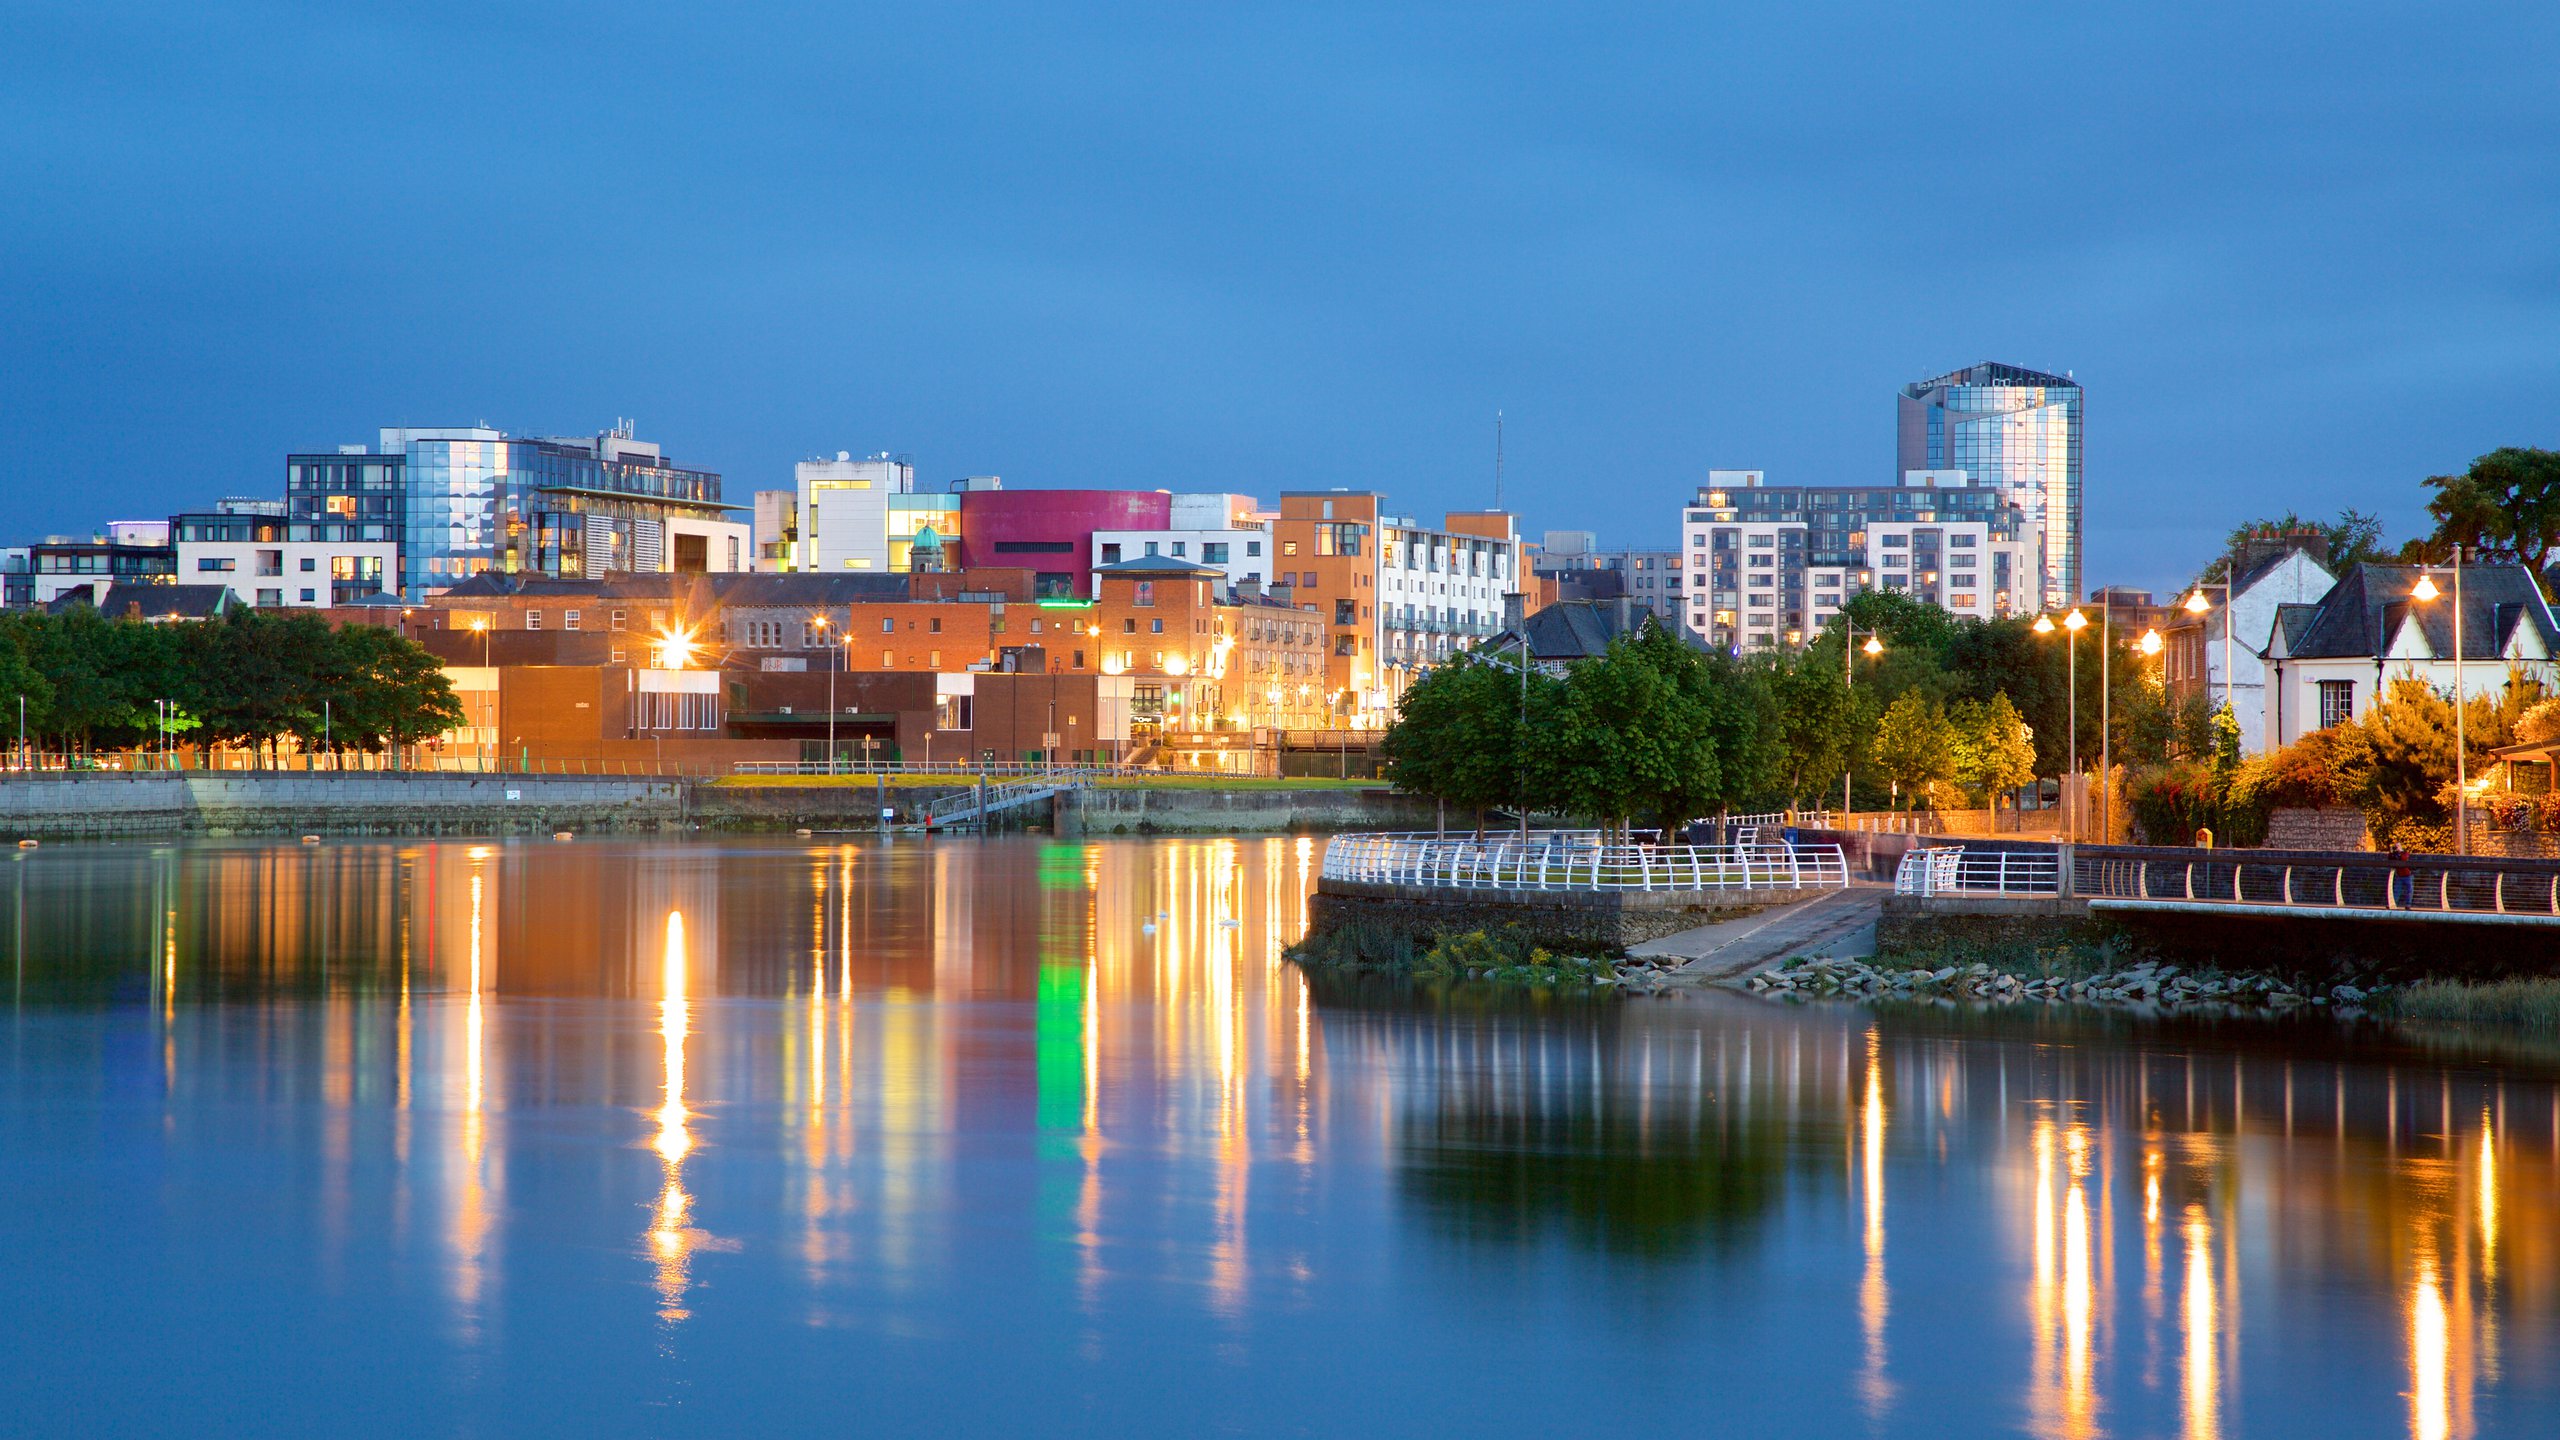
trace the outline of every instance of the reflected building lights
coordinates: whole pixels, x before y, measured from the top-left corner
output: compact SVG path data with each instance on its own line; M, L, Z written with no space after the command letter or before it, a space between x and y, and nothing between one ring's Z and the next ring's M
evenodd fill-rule
M654 1209L649 1244L655 1260L660 1319L671 1324L689 1318L684 1303L689 1283L689 1265L698 1233L689 1224L690 1197L682 1187L682 1163L694 1144L687 1125L685 1043L689 1032L688 961L682 911L670 910L666 921L660 1009L664 1098L655 1116L659 1125L654 1147L662 1161L663 1187Z
M2185 1242L2185 1289L2183 1312L2185 1339L2184 1412L2186 1440L2217 1440L2219 1433L2219 1380L2218 1367L2219 1322L2210 1227L2202 1205L2190 1204L2186 1209L2183 1231Z

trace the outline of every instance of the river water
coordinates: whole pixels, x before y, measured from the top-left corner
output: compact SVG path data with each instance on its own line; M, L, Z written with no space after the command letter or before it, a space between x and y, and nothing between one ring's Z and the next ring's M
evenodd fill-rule
M2560 1432L2560 1111L2549 1063L2309 1020L2283 1024L1782 1005L1726 994L1600 1004L1314 986L1278 953L1299 931L1321 840L1041 842L358 842L54 848L20 854L0 881L12 1006L0 1031L0 1413L12 1433L714 1434L719 1433L2458 1436Z

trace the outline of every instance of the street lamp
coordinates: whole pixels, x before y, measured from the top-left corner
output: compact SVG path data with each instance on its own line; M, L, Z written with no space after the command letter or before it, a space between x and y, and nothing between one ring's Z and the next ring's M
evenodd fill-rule
M835 677L837 668L831 662L828 671L827 761L830 776L834 773L836 755L835 734L836 712ZM830 623L824 615L812 616L812 626L822 639ZM833 645L829 647L832 662Z
M2076 608L2067 613L2060 626L2066 633L2067 657L2067 727L2068 761L2070 773L2078 774L2078 756L2076 736L2077 705L2076 698L2076 640L2078 632L2088 624L2086 617ZM2051 635L2058 627L2049 615L2040 615L2032 628L2038 635ZM2073 838L2078 839L2079 815L2076 808L2073 817Z
M1844 684L1846 689L1854 690L1854 663L1856 628L1844 615L1842 622L1844 631ZM1852 759L1854 752L1853 739L1851 756L1844 758L1842 824L1846 825L1853 806L1851 797ZM1880 656L1885 651L1875 631L1870 631L1863 651L1871 658Z
M488 712L486 731L488 737L483 746L483 770L488 769L493 764L496 722L496 689L493 676L492 683L486 694L485 708ZM474 615L470 623L473 630L479 633L483 643L483 670L490 669L490 621L487 615Z
M2456 855L2467 854L2468 789L2467 784L2467 742L2465 732L2466 699L2464 690L2463 619L2461 587L2462 545L2453 547L2451 568L2453 585L2451 624L2455 682L2453 704L2456 726L2457 789L2454 822L2454 844ZM2433 601L2443 593L2423 570L2411 593L2413 600L2423 603Z
M2232 642L2233 622L2229 605L2231 588L2227 583L2222 587L2224 592L2223 636L2223 701L2226 708L2232 708L2236 722L2236 708L2233 697ZM2204 587L2200 584L2184 603L2183 608L2190 614L2202 618L2213 606L2204 593Z

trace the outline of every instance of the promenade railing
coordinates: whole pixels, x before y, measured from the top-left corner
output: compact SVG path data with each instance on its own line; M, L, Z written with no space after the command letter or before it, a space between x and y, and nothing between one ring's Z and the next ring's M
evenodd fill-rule
M1175 771L1152 767L1083 763L945 761L941 762L862 761L848 759L829 764L825 761L738 761L731 764L730 773L742 776L945 776L970 780L982 775L992 777L1032 777L1064 779L1081 776L1126 776L1157 777L1185 775L1216 776L1216 771Z
M2560 861L2490 856L2411 855L2399 858L2373 853L2085 846L2071 847L2070 892L2076 899L2288 910L2361 910L2382 913L2491 915L2560 920ZM2063 892L2058 846L1930 846L1906 852L1896 872L1896 893L1923 896L2051 896Z
M1525 841L1516 836L1480 840L1443 837L1427 833L1340 835L1328 841L1321 874L1326 878L1352 882L1466 890L1599 891L1694 891L1842 888L1849 884L1845 858L1837 844L1784 847L1614 845L1581 836L1534 832Z

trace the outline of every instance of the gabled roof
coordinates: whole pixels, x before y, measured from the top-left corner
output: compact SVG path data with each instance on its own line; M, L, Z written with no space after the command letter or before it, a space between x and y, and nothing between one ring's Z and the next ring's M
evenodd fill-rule
M1614 639L1639 635L1650 629L1671 631L1692 648L1702 650L1710 648L1690 629L1665 625L1653 611L1623 598L1605 601L1559 601L1528 615L1524 621L1496 633L1478 647L1491 653L1517 649L1524 631L1532 658L1542 662L1575 660L1602 655Z
M232 592L228 586L219 584L192 585L113 584L97 607L101 615L109 619L138 618L147 622L212 619L231 606ZM89 602L89 589L67 592L48 608L56 614Z
M2277 624L2285 642L2284 659L2378 659L2406 630L2406 651L2412 658L2453 659L2455 632L2450 574L2415 566L2366 563L2351 568L2316 606L2280 606ZM2560 648L2560 630L2532 577L2519 565L2487 565L2465 568L2462 579L2462 659L2495 660L2505 655L2522 629L2529 628L2546 654ZM2433 601L2415 602L2410 595L2422 573L2433 573L2441 595Z

